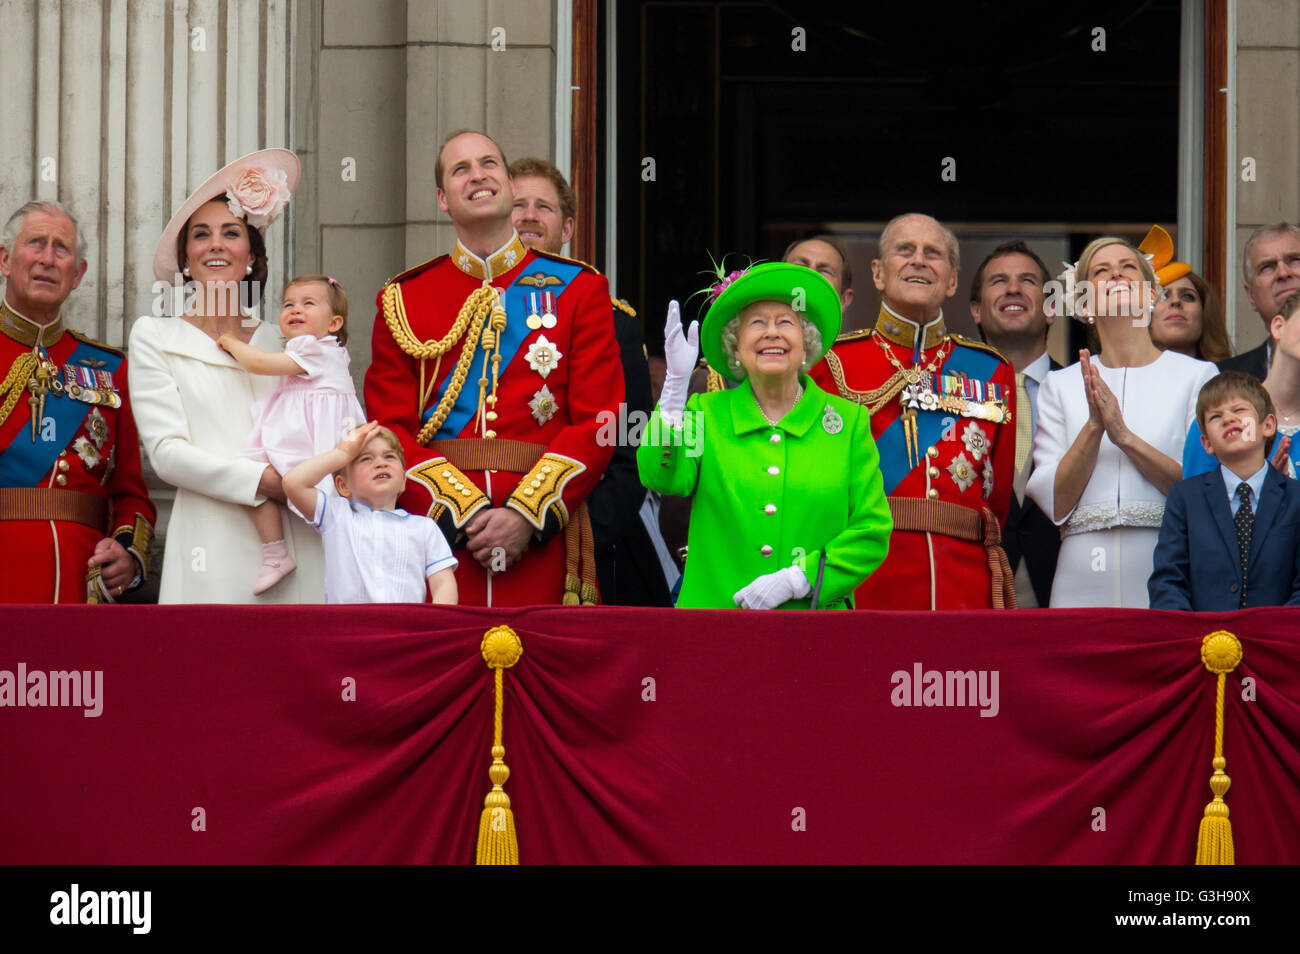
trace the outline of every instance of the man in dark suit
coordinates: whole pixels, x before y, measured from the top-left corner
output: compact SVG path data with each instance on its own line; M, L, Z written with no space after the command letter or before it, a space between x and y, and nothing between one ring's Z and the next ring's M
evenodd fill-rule
M976 269L970 292L970 311L985 341L996 349L1014 366L1017 386L1016 452L1014 489L1002 543L1014 575L1019 608L1047 607L1060 544L1059 530L1031 499L1025 496L1025 486L1032 468L1032 442L1037 420L1037 391L1048 371L1061 369L1047 354L1046 338L1052 319L1044 310L1045 286L1051 276L1041 258L1020 240L1000 244Z
M1300 228L1285 221L1256 230L1249 238L1243 251L1242 262L1245 291L1254 311L1260 316L1265 328L1265 342L1251 350L1219 363L1220 371L1236 370L1247 373L1262 381L1267 375L1271 361L1272 340L1268 332L1273 317L1279 313L1281 303L1291 294L1300 290Z
M635 444L624 438L636 413L647 419L652 409L649 371L643 336L634 310L620 298L611 300L615 337L619 346L625 386L625 401L618 428L608 428L618 436L614 455L599 484L592 491L586 501L592 524L597 574L602 604L671 606L666 575L667 549L651 537L658 534L657 523L641 518L647 495L636 470ZM576 195L555 164L537 157L523 157L510 165L515 200L512 221L524 246L558 254L574 232L576 221Z
M1269 396L1258 380L1242 372L1224 372L1205 384L1198 399L1197 417L1206 451L1216 456L1221 466L1173 485L1169 493L1148 586L1151 608L1208 611L1226 611L1259 606L1300 605L1300 485L1266 463L1276 432L1276 416Z

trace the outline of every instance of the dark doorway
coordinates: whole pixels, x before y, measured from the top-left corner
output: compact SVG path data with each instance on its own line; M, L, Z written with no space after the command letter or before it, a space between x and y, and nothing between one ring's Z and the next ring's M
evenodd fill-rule
M857 298L844 327L865 327L875 319L869 265L880 224L902 211L925 211L948 223L962 240L963 284L944 312L955 330L970 332L965 283L984 252L1007 237L1025 237L1054 267L1102 230L1140 237L1156 221L1173 230L1177 204L1179 0L1051 5L1037 0L989 0L950 5L702 0L624 0L618 8L617 106L618 190L618 292L641 309L652 354L661 343L663 310L670 298L684 299L708 283L709 253L774 260L792 239L815 231L835 231L850 247Z

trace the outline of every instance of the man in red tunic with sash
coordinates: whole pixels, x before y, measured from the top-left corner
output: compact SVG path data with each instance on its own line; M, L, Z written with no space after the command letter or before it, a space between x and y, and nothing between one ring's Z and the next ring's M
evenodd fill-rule
M457 579L461 604L503 606L551 603L593 603L598 600L591 531L583 502L607 467L615 447L598 441L603 411L617 419L624 385L605 279L584 264L523 246L511 223L513 199L507 164L497 143L474 131L460 131L447 138L436 162L437 200L454 224L458 240L452 252L404 272L388 282L380 294L364 391L367 414L394 430L404 444L408 480L401 507L437 520L459 560Z
M155 513L142 476L139 440L127 397L127 363L121 352L64 328L60 310L65 299L79 284L87 267L75 220L56 202L31 202L10 218L0 250L0 273L5 277L5 295L0 307L0 509L0 545L7 559L0 581L0 603L110 603L141 583L148 571Z
M1015 447L1014 368L993 348L946 331L941 304L956 292L959 263L956 237L933 217L907 213L890 221L882 232L877 259L872 262L873 281L883 300L874 329L843 335L811 373L820 387L868 406L894 523L887 559L855 593L856 607L911 610L1015 607L1013 578L1000 544L1000 529L1007 517L1013 478Z

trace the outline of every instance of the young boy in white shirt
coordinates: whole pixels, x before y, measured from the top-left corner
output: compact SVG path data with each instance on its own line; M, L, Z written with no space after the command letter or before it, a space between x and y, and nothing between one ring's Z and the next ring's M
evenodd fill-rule
M458 563L434 520L411 514L394 506L405 486L404 454L394 432L373 421L349 431L334 449L298 464L282 476L286 497L321 534L325 558L325 603L422 602L426 583L433 603L457 604L458 594L454 571ZM327 495L315 485L332 472L339 497Z

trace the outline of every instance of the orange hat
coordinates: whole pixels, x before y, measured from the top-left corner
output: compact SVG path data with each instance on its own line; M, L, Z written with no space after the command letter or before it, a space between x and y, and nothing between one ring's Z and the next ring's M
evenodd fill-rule
M1174 281L1192 272L1192 265L1172 260L1175 253L1173 240L1167 231L1159 225L1153 225L1146 236L1138 246L1138 250L1149 258L1158 280L1162 287L1167 287Z

